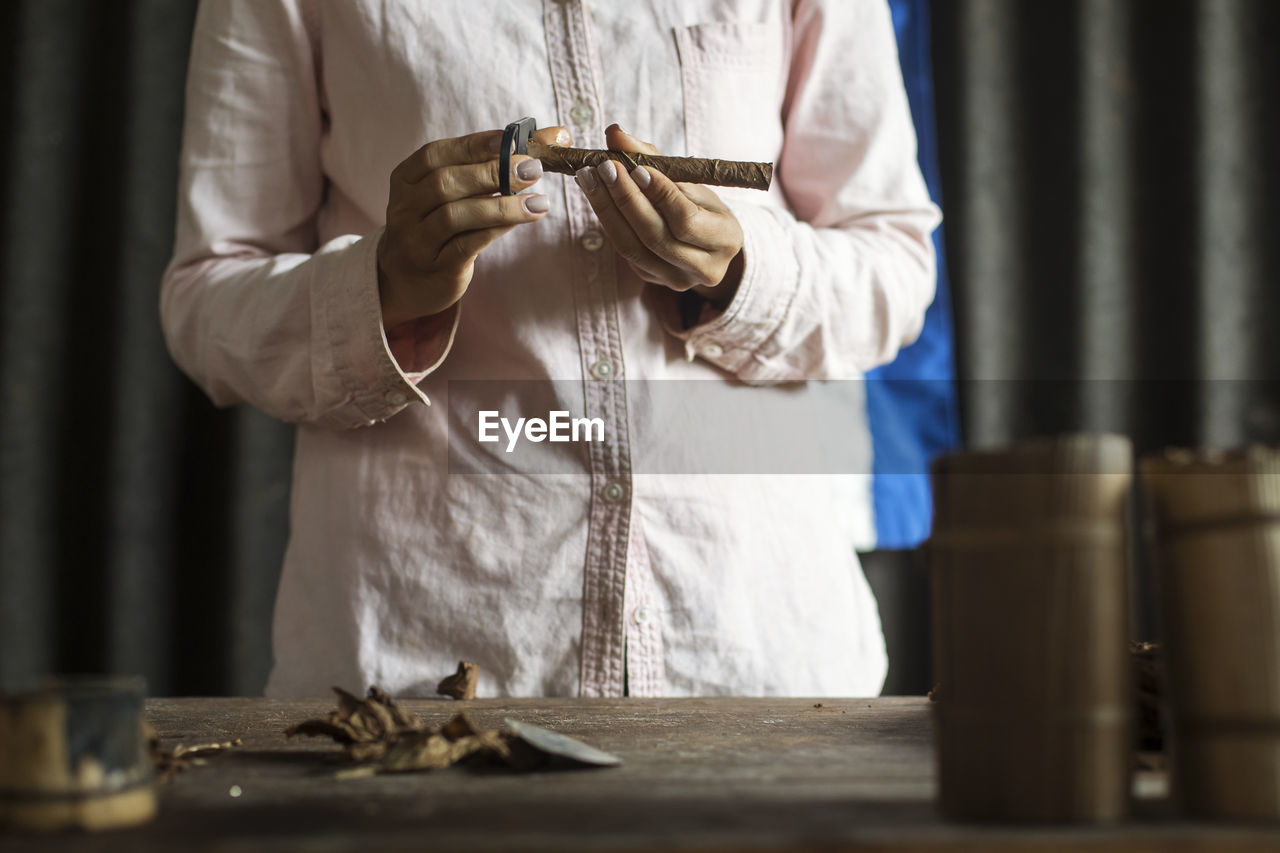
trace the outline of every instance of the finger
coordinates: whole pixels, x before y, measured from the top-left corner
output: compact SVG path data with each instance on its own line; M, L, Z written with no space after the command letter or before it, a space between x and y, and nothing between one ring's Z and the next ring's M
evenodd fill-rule
M614 124L606 128L606 143L608 148L615 150L659 155L660 151L652 144L638 139L622 129L619 125ZM682 183L677 185L686 195L696 203L711 210L728 210L719 196L706 186L692 183ZM651 168L650 172L657 172Z
M709 251L721 250L731 243L727 220L720 213L726 209L722 204L713 212L695 201L683 185L674 183L659 170L638 165L628 176L661 217L673 238L683 243ZM717 201L718 197L708 191ZM692 185L703 190L707 188Z
M617 209L648 248L664 260L674 241L660 214L621 165L615 161L611 160L600 164L596 169L596 175Z
M393 170L392 178L407 184L415 184L437 169L447 166L483 162L497 157L501 146L502 131L493 130L480 132L458 137L428 142L408 157Z
M546 195L528 193L520 195L462 199L445 204L433 211L422 221L422 228L427 240L435 242L437 256L442 247L456 235L465 232L532 222L543 217L549 209L550 202Z
M397 208L416 214L417 219L424 218L441 205L460 199L481 196L491 196L499 191L500 160L492 159L479 163L444 167L433 171L416 184L406 186L394 202ZM515 190L528 189L544 175L541 162L526 155L513 155L510 166L510 186Z
M506 225L465 232L456 235L444 243L440 250L439 257L444 258L452 257L464 265L472 261L481 252L499 238L514 229L515 225Z
M605 129L606 145L609 149L623 151L656 155L660 154L659 150L652 144L638 139L625 131L616 122Z
M681 240L673 233L663 215L648 198L631 175L610 160L596 169L617 208L643 243L654 255L682 272L683 279L694 284L706 283L700 272L706 265L707 252L703 247ZM648 178L650 172L640 169L635 173Z
M718 212L728 212L729 208L715 191L706 185L684 182L672 182L680 191L694 203L708 210ZM650 175L660 171L649 166Z
M571 133L567 128L560 126L550 126L552 127L541 128L535 131L532 138L536 141L548 145L556 145L564 147L570 147L573 143L573 139Z
M651 250L619 209L614 199L599 177L595 168L587 167L576 173L576 180L586 196L611 243L621 257L643 274L644 279L652 281L666 281L673 271L671 265Z

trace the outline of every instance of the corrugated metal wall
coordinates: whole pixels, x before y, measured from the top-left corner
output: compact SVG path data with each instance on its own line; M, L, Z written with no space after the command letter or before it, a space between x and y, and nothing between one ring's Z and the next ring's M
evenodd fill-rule
M934 45L950 258L955 287L966 440L985 444L1023 435L1077 428L1110 428L1132 433L1143 450L1171 443L1229 444L1280 440L1280 346L1280 142L1280 4L1270 0L938 0L934 12Z
M246 408L219 412L175 369L164 348L158 318L158 282L171 251L184 83L195 0L12 0L0 4L0 688L35 673L109 671L145 674L154 693L259 693L269 665L269 621L285 536L292 429Z

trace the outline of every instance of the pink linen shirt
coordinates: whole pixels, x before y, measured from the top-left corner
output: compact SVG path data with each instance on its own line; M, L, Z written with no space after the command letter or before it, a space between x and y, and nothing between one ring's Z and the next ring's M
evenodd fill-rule
M220 406L244 402L297 425L289 541L276 607L269 695L300 696L376 683L398 695L429 695L460 658L479 664L481 695L875 695L887 664L876 607L854 549L869 536L867 475L642 472L632 462L641 444L671 434L628 391L638 381L701 380L738 395L768 394L770 384L859 377L917 335L935 283L931 232L939 220L915 164L915 145L887 5L881 0L203 0L190 60L175 254L163 282L161 305L166 340L176 361ZM777 162L771 191L717 190L741 223L745 238L743 279L728 309L685 330L672 292L640 281L615 255L574 181L549 174L534 187L553 201L550 214L505 236L481 255L468 293L442 315L383 330L375 260L393 167L424 142L502 126L524 115L571 128L578 146L603 147L603 127L613 121L667 153ZM463 379L511 383L504 406L527 416L529 381L558 380L575 390L574 407L609 424L606 440L584 446L578 471L534 475L502 470L498 445L489 476L450 474L449 441ZM848 440L869 459L865 426L851 413Z

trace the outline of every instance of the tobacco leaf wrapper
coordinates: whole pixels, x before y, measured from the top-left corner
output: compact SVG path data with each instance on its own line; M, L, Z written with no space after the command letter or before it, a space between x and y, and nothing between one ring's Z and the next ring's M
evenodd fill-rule
M596 166L610 159L620 162L629 172L639 165L655 168L673 181L763 190L770 188L774 164L704 158L664 156L604 149L585 149L548 145L531 140L527 146L527 153L542 162L545 170L565 174L572 174L587 166Z

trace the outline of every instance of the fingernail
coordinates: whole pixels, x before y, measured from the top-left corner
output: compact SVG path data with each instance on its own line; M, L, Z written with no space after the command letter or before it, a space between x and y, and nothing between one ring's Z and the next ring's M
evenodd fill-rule
M547 196L539 194L529 194L524 196L523 206L527 212L537 214L546 213L550 208L550 202Z
M611 160L606 160L597 167L598 173L606 185L613 185L616 181L618 177L618 171L615 163Z
M534 181L541 177L543 173L543 168L540 161L533 158L519 161L515 169L517 175L521 180L528 181Z
M566 129L562 128L557 131L556 138L556 144L562 146L569 146L572 142L572 138L569 132Z
M582 190L589 193L595 191L597 184L596 178L591 167L584 167L576 172L575 176L578 183Z
M651 182L651 177L647 169L644 166L638 165L631 171L631 175L636 184L642 189L647 188Z

